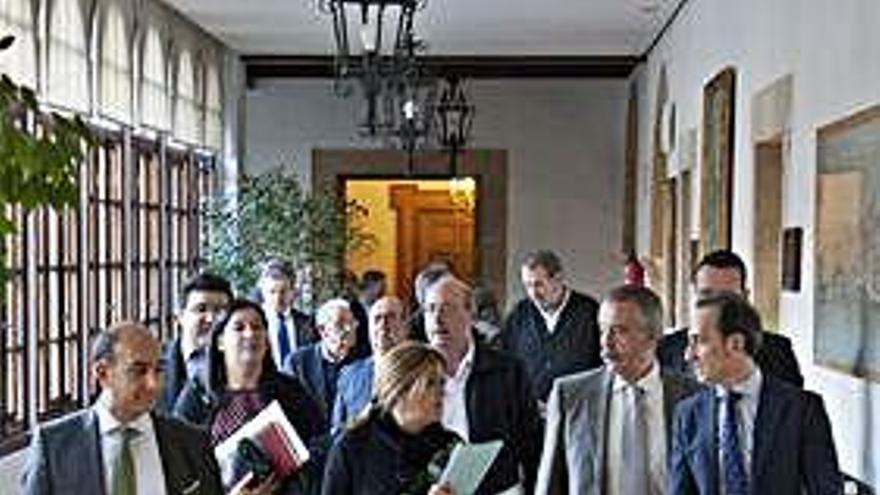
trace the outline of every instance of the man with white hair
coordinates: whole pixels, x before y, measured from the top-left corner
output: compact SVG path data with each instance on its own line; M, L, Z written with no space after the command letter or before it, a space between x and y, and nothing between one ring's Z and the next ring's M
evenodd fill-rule
M316 327L320 337L319 341L300 349L289 357L285 363L284 370L300 379L321 406L325 421L329 424L330 415L336 394L337 380L341 368L348 363L357 339L357 323L347 300L336 298L327 301L321 305L316 314Z

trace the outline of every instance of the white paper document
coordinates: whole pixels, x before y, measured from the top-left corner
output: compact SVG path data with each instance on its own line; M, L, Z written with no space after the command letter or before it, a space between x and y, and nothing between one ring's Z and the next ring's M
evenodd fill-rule
M501 439L487 442L472 444L459 444L453 449L448 462L440 478L440 483L448 483L457 495L471 495L475 493L481 482L499 453L503 445Z

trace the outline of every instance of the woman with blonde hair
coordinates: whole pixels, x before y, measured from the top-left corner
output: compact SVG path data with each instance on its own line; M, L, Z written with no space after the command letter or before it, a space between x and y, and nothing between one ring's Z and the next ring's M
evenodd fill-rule
M365 414L342 434L331 449L325 470L322 491L323 495L380 495L397 494L420 495L452 495L452 491L446 486L431 484L428 466L436 455L446 452L458 439L455 434L443 428L440 423L442 417L445 363L442 354L425 344L414 342L404 342L376 360L373 401Z

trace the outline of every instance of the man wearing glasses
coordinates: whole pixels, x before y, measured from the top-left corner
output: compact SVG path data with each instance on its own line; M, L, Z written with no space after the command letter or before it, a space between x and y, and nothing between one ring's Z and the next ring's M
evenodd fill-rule
M348 301L341 299L331 299L321 305L316 314L316 326L321 340L298 350L287 359L284 366L285 371L299 378L322 407L325 423L329 424L331 410L336 396L337 380L341 368L349 362L352 355L352 351L357 342L357 324Z
M165 371L163 388L156 406L159 411L170 414L187 379L195 379L203 374L212 327L214 323L224 311L232 297L231 284L223 277L208 273L200 273L189 279L182 288L178 310L175 316L175 321L179 328L179 336L165 346L162 359Z

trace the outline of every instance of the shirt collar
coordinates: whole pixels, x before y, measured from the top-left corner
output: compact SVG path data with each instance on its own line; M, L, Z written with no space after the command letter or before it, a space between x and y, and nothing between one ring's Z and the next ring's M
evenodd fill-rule
M152 422L148 412L143 413L132 421L123 425L123 423L111 413L106 403L106 398L103 394L94 402L93 409L98 418L99 432L102 436L113 432L123 426L134 429L141 434L152 431Z
M636 382L635 386L649 393L653 392L655 390L662 390L662 382L660 374L660 367L658 362L654 360L648 373ZM612 387L614 393L625 390L631 384L617 374L614 373Z
M460 362L454 375L450 379L456 382L466 380L469 375L473 365L475 354L475 344L471 342L468 350Z
M533 303L545 319L548 318L552 318L556 317L561 314L562 311L565 307L570 297L571 291L567 286L563 286L563 291L564 291L562 300L556 309L548 312L544 310L540 304L533 300Z
M763 381L763 376L759 367L753 364L751 372L746 379L734 385L729 389L720 385L715 386L717 398L723 398L731 391L738 393L744 398L748 398L751 400L757 400Z

